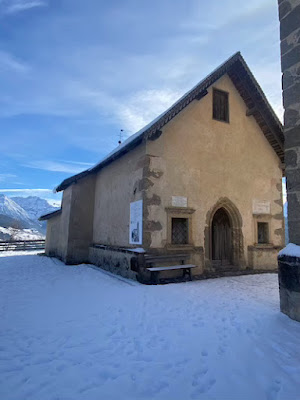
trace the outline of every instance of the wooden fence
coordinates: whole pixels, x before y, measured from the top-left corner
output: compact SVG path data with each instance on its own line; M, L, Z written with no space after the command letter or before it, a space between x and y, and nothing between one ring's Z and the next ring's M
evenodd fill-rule
M24 251L37 250L41 250L45 249L45 241L46 240L43 239L39 240L18 240L4 241L0 241L0 252L3 251Z

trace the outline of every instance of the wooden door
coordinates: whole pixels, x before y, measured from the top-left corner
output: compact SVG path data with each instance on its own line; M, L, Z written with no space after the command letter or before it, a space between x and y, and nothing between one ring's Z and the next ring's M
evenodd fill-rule
M225 209L221 208L215 213L212 224L212 259L214 265L219 265L223 266L231 264L232 252L232 235L229 217Z

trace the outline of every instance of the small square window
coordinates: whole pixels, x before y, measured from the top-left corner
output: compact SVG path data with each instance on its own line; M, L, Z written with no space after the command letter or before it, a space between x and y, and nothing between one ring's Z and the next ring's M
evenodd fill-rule
M188 244L188 218L172 218L172 244L177 244L181 245L184 244Z
M257 232L258 240L257 240L259 244L264 244L269 243L269 224L265 222L258 222L257 225Z
M219 121L228 122L229 122L229 110L228 93L220 90L214 89L213 92L213 119L215 119Z

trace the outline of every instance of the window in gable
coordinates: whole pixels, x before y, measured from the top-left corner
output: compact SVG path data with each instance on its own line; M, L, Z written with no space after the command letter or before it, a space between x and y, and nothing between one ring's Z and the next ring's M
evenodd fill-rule
M229 108L228 93L217 89L213 89L213 119L220 121L227 122L229 122Z

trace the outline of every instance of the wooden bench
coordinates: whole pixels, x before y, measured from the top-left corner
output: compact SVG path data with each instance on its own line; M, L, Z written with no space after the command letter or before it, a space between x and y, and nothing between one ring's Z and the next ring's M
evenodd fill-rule
M192 280L192 275L191 270L196 267L198 266L191 264L182 264L180 265L171 266L155 267L150 267L146 268L151 272L151 279L152 283L157 284L158 282L158 277L160 272L162 271L177 270L181 269L183 272L183 279L187 273L189 275L189 279Z
M174 254L160 255L146 254L145 256L145 260L146 264L152 266L153 263L162 263L166 262L175 261L183 265L188 258L189 260L190 255L188 254Z

